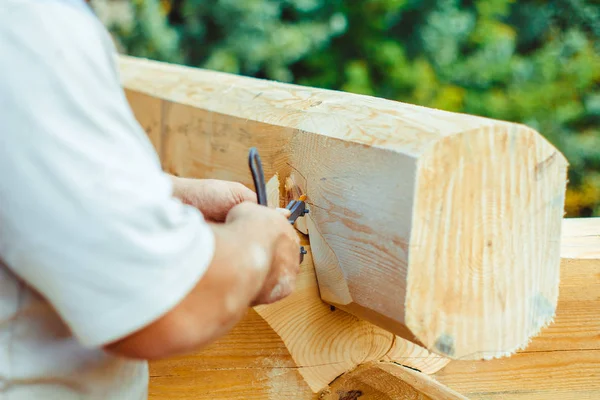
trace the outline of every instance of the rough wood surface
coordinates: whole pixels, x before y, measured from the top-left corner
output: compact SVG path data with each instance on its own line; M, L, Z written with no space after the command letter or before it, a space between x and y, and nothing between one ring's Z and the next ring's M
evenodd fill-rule
M507 359L484 361L454 361L435 375L438 380L472 399L504 399L508 400L537 399L585 400L600 399L600 218L565 219L563 227L561 281L556 320L553 324L543 330L540 336L535 338L526 349Z
M432 373L437 371L450 361L446 358L431 354L426 350L379 327L345 312L326 305L320 300L313 259L312 250L306 257L293 295L272 305L255 307L256 312L263 317L284 342L304 379L311 389L316 392L324 389L337 377L358 366L372 361L387 360L405 365L426 373ZM274 194L279 192L275 187L279 182L271 178L266 190ZM313 247L308 244L306 236L302 236L307 251ZM279 204L278 198L272 196L270 203Z
M315 393L323 389L338 376L366 362L387 359L429 373L435 372L448 363L448 359L432 354L425 350L370 323L338 309L332 308L319 299L318 289L313 269L309 267L302 270L294 295L273 305L256 307L256 310L282 339L299 369L300 374Z
M440 354L461 359L490 358L510 353L526 344L554 315L557 294L559 261L558 246L566 177L564 157L537 133L523 126L435 110L370 97L290 85L124 57L120 58L123 81L136 116L153 139L166 169L177 175L231 179L251 185L246 156L251 145L259 148L267 176L278 173L281 183L291 179L307 196L311 211L303 228L310 236L322 298L327 301Z

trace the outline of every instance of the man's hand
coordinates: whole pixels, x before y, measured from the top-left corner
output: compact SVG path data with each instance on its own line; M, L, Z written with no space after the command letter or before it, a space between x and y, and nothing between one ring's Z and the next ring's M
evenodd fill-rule
M234 207L227 217L227 223L234 224L238 223L249 224L254 227L254 235L263 237L259 241L271 244L271 249L263 249L271 254L271 259L267 260L261 253L249 254L249 257L256 257L256 265L258 266L262 263L268 262L269 272L261 289L251 305L269 304L280 300L291 294L295 287L296 277L299 271L299 250L300 244L298 235L287 219L290 210L284 209L274 210L253 204L246 203Z
M287 296L293 291L297 274L299 270L299 237L287 220L290 211L283 209L274 210L251 203L256 203L256 193L239 183L220 180L179 178L173 176L174 188L174 196L178 198L183 202L199 209L209 222L244 223L250 235L261 237L262 243L271 243L272 247L268 249L261 249L271 255L272 259L267 259L265 255L262 260L256 260L257 265L262 264L270 271L259 294L251 305L267 304L275 302ZM249 257L260 256L257 254L248 254Z
M215 239L215 250L213 259L207 271L188 295L177 305L157 320L136 332L104 347L110 352L127 357L149 359L157 359L186 353L207 345L222 336L243 318L249 306L271 303L281 299L293 291L299 267L299 237L287 219L286 211L276 210L248 202L232 207L224 223L211 224Z
M235 206L244 202L257 202L256 193L246 187L240 183L220 180L183 178L172 176L173 186L173 195L184 203L192 206L200 210L208 222L224 222L229 211Z

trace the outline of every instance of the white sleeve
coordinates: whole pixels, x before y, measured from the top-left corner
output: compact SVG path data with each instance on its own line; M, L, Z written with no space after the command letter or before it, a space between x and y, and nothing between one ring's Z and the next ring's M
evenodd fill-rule
M147 138L128 107L117 76L108 39L97 20L83 9L54 2L33 2L44 6L32 7L30 1L8 1L8 8L0 12L0 58L2 62L0 81L0 256L17 275L47 298L83 345L99 346L121 338L153 322L182 300L203 275L213 256L214 242L212 232L200 212L172 198L170 179L164 174Z

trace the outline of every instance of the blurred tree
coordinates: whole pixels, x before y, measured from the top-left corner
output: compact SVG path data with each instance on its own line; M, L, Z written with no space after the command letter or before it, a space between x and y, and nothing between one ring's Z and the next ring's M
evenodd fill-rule
M102 7L102 11L106 11L102 15L106 17L105 21L112 32L117 44L129 54L142 57L175 63L183 63L185 60L179 47L181 42L177 33L170 25L166 17L165 3L158 0L134 0L130 2L119 0L115 1L105 0L92 0L91 4L97 8ZM110 11L111 3L114 8L118 10L117 15L111 15ZM127 11L131 16L124 18L121 14Z
M136 0L131 3L132 23L112 26L115 36L129 54L241 74L377 96L446 110L473 114L527 124L542 133L567 156L570 166L566 210L568 216L600 216L600 2L592 0L528 0L517 2L513 0L244 0Z

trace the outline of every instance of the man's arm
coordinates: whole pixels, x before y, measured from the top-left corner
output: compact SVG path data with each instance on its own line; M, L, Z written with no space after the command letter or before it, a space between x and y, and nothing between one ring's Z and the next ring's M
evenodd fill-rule
M242 204L231 212L227 224L212 224L216 245L213 260L204 276L181 302L164 316L141 330L115 343L105 346L108 351L129 357L148 359L161 358L191 351L208 344L230 330L243 316L252 302L259 296L268 298L267 302L274 302L286 296L292 291L298 269L298 238L285 217L276 211L252 204ZM287 275L295 278L288 281L289 285L279 290L271 296L273 285L264 286L268 275L283 276Z
M173 199L173 183L163 172L147 138L129 108L118 79L108 39L92 15L66 2L10 2L0 8L0 59L4 60L0 89L0 116L4 127L0 139L0 256L11 270L48 300L81 344L87 347L110 347L113 351L138 357L160 357L208 343L237 321L254 298L270 292L266 277L282 268L297 269L297 242L286 219L273 210L246 203L232 209L223 225L210 225L196 208Z

